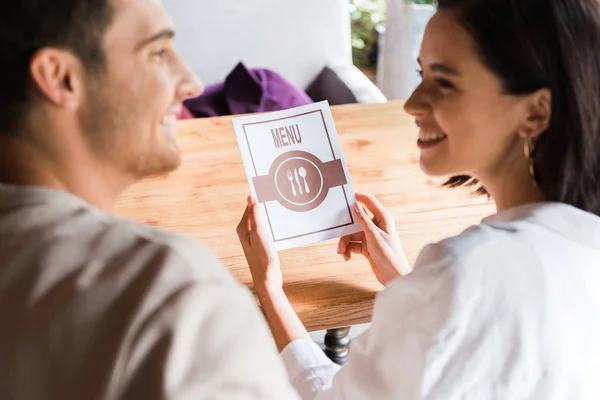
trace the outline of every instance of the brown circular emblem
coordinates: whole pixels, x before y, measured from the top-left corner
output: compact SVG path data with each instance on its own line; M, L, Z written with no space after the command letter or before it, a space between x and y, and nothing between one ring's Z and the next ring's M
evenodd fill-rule
M283 206L293 211L302 212L311 211L320 205L325 199L330 189L347 183L340 159L324 163L312 154L302 151L292 151L283 154L276 158L272 164L268 175L253 178L259 202L277 201Z

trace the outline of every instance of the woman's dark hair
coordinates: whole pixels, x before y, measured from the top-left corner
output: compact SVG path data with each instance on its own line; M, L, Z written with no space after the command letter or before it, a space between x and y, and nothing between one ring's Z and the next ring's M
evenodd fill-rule
M600 8L598 0L438 0L438 10L450 10L455 13L460 24L470 33L476 44L479 56L484 64L499 77L506 93L517 95L532 93L542 88L549 88L552 94L552 114L549 128L539 136L535 143L534 162L536 181L548 200L566 203L600 216ZM447 181L448 186L477 185L470 176L456 176Z
M29 67L32 56L43 47L55 47L69 50L80 58L87 69L91 71L100 71L104 66L104 54L102 43L104 33L112 19L112 7L111 0L0 0L0 134L17 135L30 104L32 89Z

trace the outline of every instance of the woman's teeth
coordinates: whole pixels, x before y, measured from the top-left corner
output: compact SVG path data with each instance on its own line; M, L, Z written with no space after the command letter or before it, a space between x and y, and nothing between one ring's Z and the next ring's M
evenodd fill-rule
M437 133L419 131L419 140L423 142L439 141L440 140L444 139L448 136L447 135L443 133Z

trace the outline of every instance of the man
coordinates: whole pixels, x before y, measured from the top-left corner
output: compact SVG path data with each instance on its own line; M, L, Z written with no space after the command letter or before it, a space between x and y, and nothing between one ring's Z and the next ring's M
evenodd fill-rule
M174 137L174 120L185 98L196 95L201 87L172 48L173 27L159 0L19 0L0 3L0 322L0 398L5 399L207 399L224 398L281 399L296 398L251 295L228 275L216 258L192 240L118 218L109 213L119 192L142 177L173 171L181 161Z

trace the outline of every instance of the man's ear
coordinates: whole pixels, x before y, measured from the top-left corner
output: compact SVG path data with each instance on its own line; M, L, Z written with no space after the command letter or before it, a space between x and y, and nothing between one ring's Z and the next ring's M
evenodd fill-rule
M550 90L546 88L542 88L532 94L528 95L525 101L525 118L519 133L524 138L534 138L547 130L550 124L552 111L552 95Z
M84 94L83 89L83 77L84 69L80 60L74 55L68 51L56 48L43 48L35 54L30 63L30 71L33 83L43 97L48 101L58 107L74 110L78 108L82 102Z

